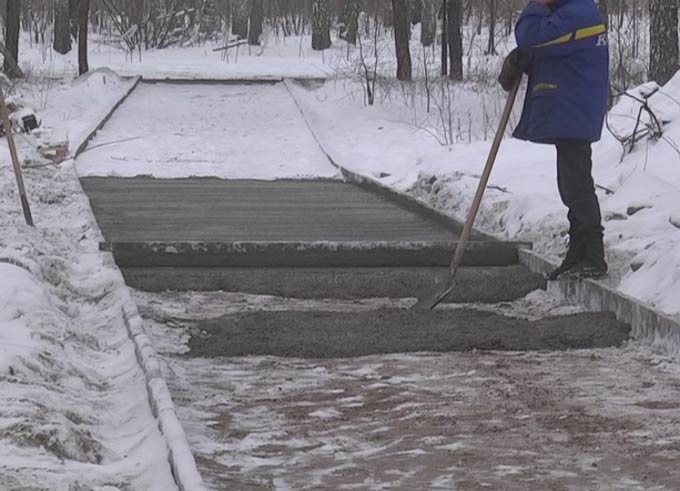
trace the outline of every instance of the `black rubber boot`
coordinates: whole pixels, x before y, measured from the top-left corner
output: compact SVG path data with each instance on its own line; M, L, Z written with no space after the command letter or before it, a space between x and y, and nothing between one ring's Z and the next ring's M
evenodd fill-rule
M569 233L570 239L567 253L561 265L548 275L548 279L552 281L559 279L559 277L581 264L584 259L585 249L585 243L583 235L577 228L572 226Z
M579 263L561 275L580 279L591 278L601 278L606 276L608 272L608 266L605 259L602 228L588 229L582 231L582 235L584 243L584 250L582 259Z

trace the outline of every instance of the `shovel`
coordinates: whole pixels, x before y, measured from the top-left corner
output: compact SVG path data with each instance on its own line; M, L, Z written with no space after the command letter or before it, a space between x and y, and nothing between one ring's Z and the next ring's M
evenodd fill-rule
M449 270L448 280L444 289L431 298L422 299L412 308L419 309L433 309L443 301L454 289L456 285L456 275L461 266L466 246L472 232L474 223L477 216L486 187L502 141L521 82L521 77L518 78L508 95L502 116L491 147L490 152L473 201L455 251Z

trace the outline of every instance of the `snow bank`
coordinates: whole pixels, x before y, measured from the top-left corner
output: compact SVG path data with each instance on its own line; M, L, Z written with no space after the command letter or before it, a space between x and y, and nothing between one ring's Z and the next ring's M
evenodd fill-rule
M30 273L16 266L9 264L0 264L0 276L3 280L0 284L0 373L8 373L19 357L27 356L36 349L37 345L33 341L30 329L27 323L27 316L34 312L43 312L49 305L49 301L42 287L36 283Z
M0 142L0 330L0 489L32 488L69 491L73 489L122 490L133 489L162 491L176 489L167 458L168 449L151 412L143 373L136 360L134 344L128 339L121 308L130 298L122 278L111 258L97 251L101 237L70 161L55 166L41 159L31 138L16 139L24 162L25 181L36 225L34 229L24 224L6 143ZM65 117L93 124L114 96L90 97L87 104L73 104L86 89L81 83L57 85L40 115L46 128L60 128ZM41 107L41 91L24 85L15 97L34 107ZM89 86L104 94L103 75ZM113 92L125 89L122 83L108 88Z
M680 314L680 258L676 252L680 248L680 75L650 98L650 105L664 125L664 137L657 141L642 139L632 153L625 155L621 144L606 129L602 141L594 145L594 172L606 226L605 238L611 270L611 285L670 314ZM444 212L461 217L465 215L471 202L489 150L490 141L476 141L448 146L439 145L432 132L409 123L413 100L408 97L395 97L373 107L364 106L356 85L336 82L314 89L291 83L291 89L325 148L338 163L428 202ZM508 139L503 143L478 220L478 227L503 239L533 241L537 252L555 258L564 253L568 226L565 210L557 192L554 148ZM632 134L640 104L631 98L622 98L609 115L610 125L617 135L625 137ZM480 97L470 94L470 86L461 86L455 100ZM654 84L647 84L632 92L636 97L653 92ZM489 115L481 105L470 117L479 122ZM493 87L488 98L502 100L503 94Z

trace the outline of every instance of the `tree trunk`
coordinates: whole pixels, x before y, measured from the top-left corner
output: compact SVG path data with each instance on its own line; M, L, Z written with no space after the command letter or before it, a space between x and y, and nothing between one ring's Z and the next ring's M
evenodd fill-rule
M260 37L263 31L264 4L263 0L250 0L249 25L249 31L248 36L249 44L255 46L260 46Z
M409 20L410 24L414 26L422 22L422 12L423 4L422 0L408 0L407 2L409 14Z
M78 32L79 22L78 18L79 12L79 0L69 0L69 22L71 35L74 41L78 39Z
M20 0L7 0L5 23L5 45L13 60L5 56L3 67L4 73L11 78L16 78L19 76L16 69L18 61L20 26Z
M486 55L495 55L496 53L495 43L496 21L496 9L497 5L496 0L487 0L489 7L489 26L488 45Z
M463 52L461 28L462 16L462 9L461 0L448 0L447 4L448 8L447 15L447 35L450 66L449 76L452 80L459 81L463 81Z
M313 0L312 7L312 48L315 50L324 50L330 48L331 44L330 33L330 17L328 0Z
M79 71L80 75L89 72L88 53L88 25L90 5L90 0L79 0L78 19L79 19L78 34L78 49Z
M650 56L649 77L660 85L664 85L671 79L678 69L679 62L678 29L678 9L677 0L650 0Z
M409 45L409 36L410 28L408 4L405 0L392 0L393 21L397 62L397 79L401 81L410 81L412 77L412 69Z
M442 77L446 77L448 74L448 45L449 47L448 38L448 18L447 14L448 10L448 0L443 0L441 6L440 12L440 16L442 21L442 35L441 58L441 73Z
M426 47L430 46L435 42L437 23L437 17L436 0L422 0L422 12L421 35L421 43Z
M53 46L54 50L61 54L67 54L71 49L71 37L69 5L69 0L55 0L54 9L54 33Z
M357 40L359 9L359 0L346 0L343 5L342 14L342 20L346 27L345 40L349 43L355 45Z
M232 10L232 33L240 38L244 39L248 37L248 0L231 0Z
M604 23L608 26L609 24L608 16L609 12L609 1L607 0L598 0L598 5L603 18Z

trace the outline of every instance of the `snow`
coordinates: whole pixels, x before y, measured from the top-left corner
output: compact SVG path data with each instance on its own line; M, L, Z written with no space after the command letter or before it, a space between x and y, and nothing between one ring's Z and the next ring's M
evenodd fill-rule
M0 264L0 276L4 279L0 284L0 373L8 373L11 367L20 357L27 356L37 349L37 344L33 342L30 329L26 322L26 317L34 312L44 311L49 305L48 298L41 286L37 284L29 273L16 266L8 264Z
M138 489L163 491L176 489L168 461L168 448L150 409L145 377L136 359L134 343L129 339L122 316L122 306L130 298L121 275L109 255L98 251L101 236L70 159L59 166L45 161L36 150L38 140L47 145L61 140L67 133L73 149L111 104L127 90L128 84L118 78L100 73L73 83L54 82L47 97L39 86L25 83L15 89L12 99L38 109L43 125L40 137L17 135L17 143L36 228L25 226L5 140L0 145L0 428L0 489L46 489L64 491L75 489L114 490Z
M338 173L318 147L284 85L191 85L141 84L91 143L90 148L77 159L77 171L82 176L125 176L150 175L161 178L175 178L195 176L212 176L224 178L266 179L314 177L336 178Z

